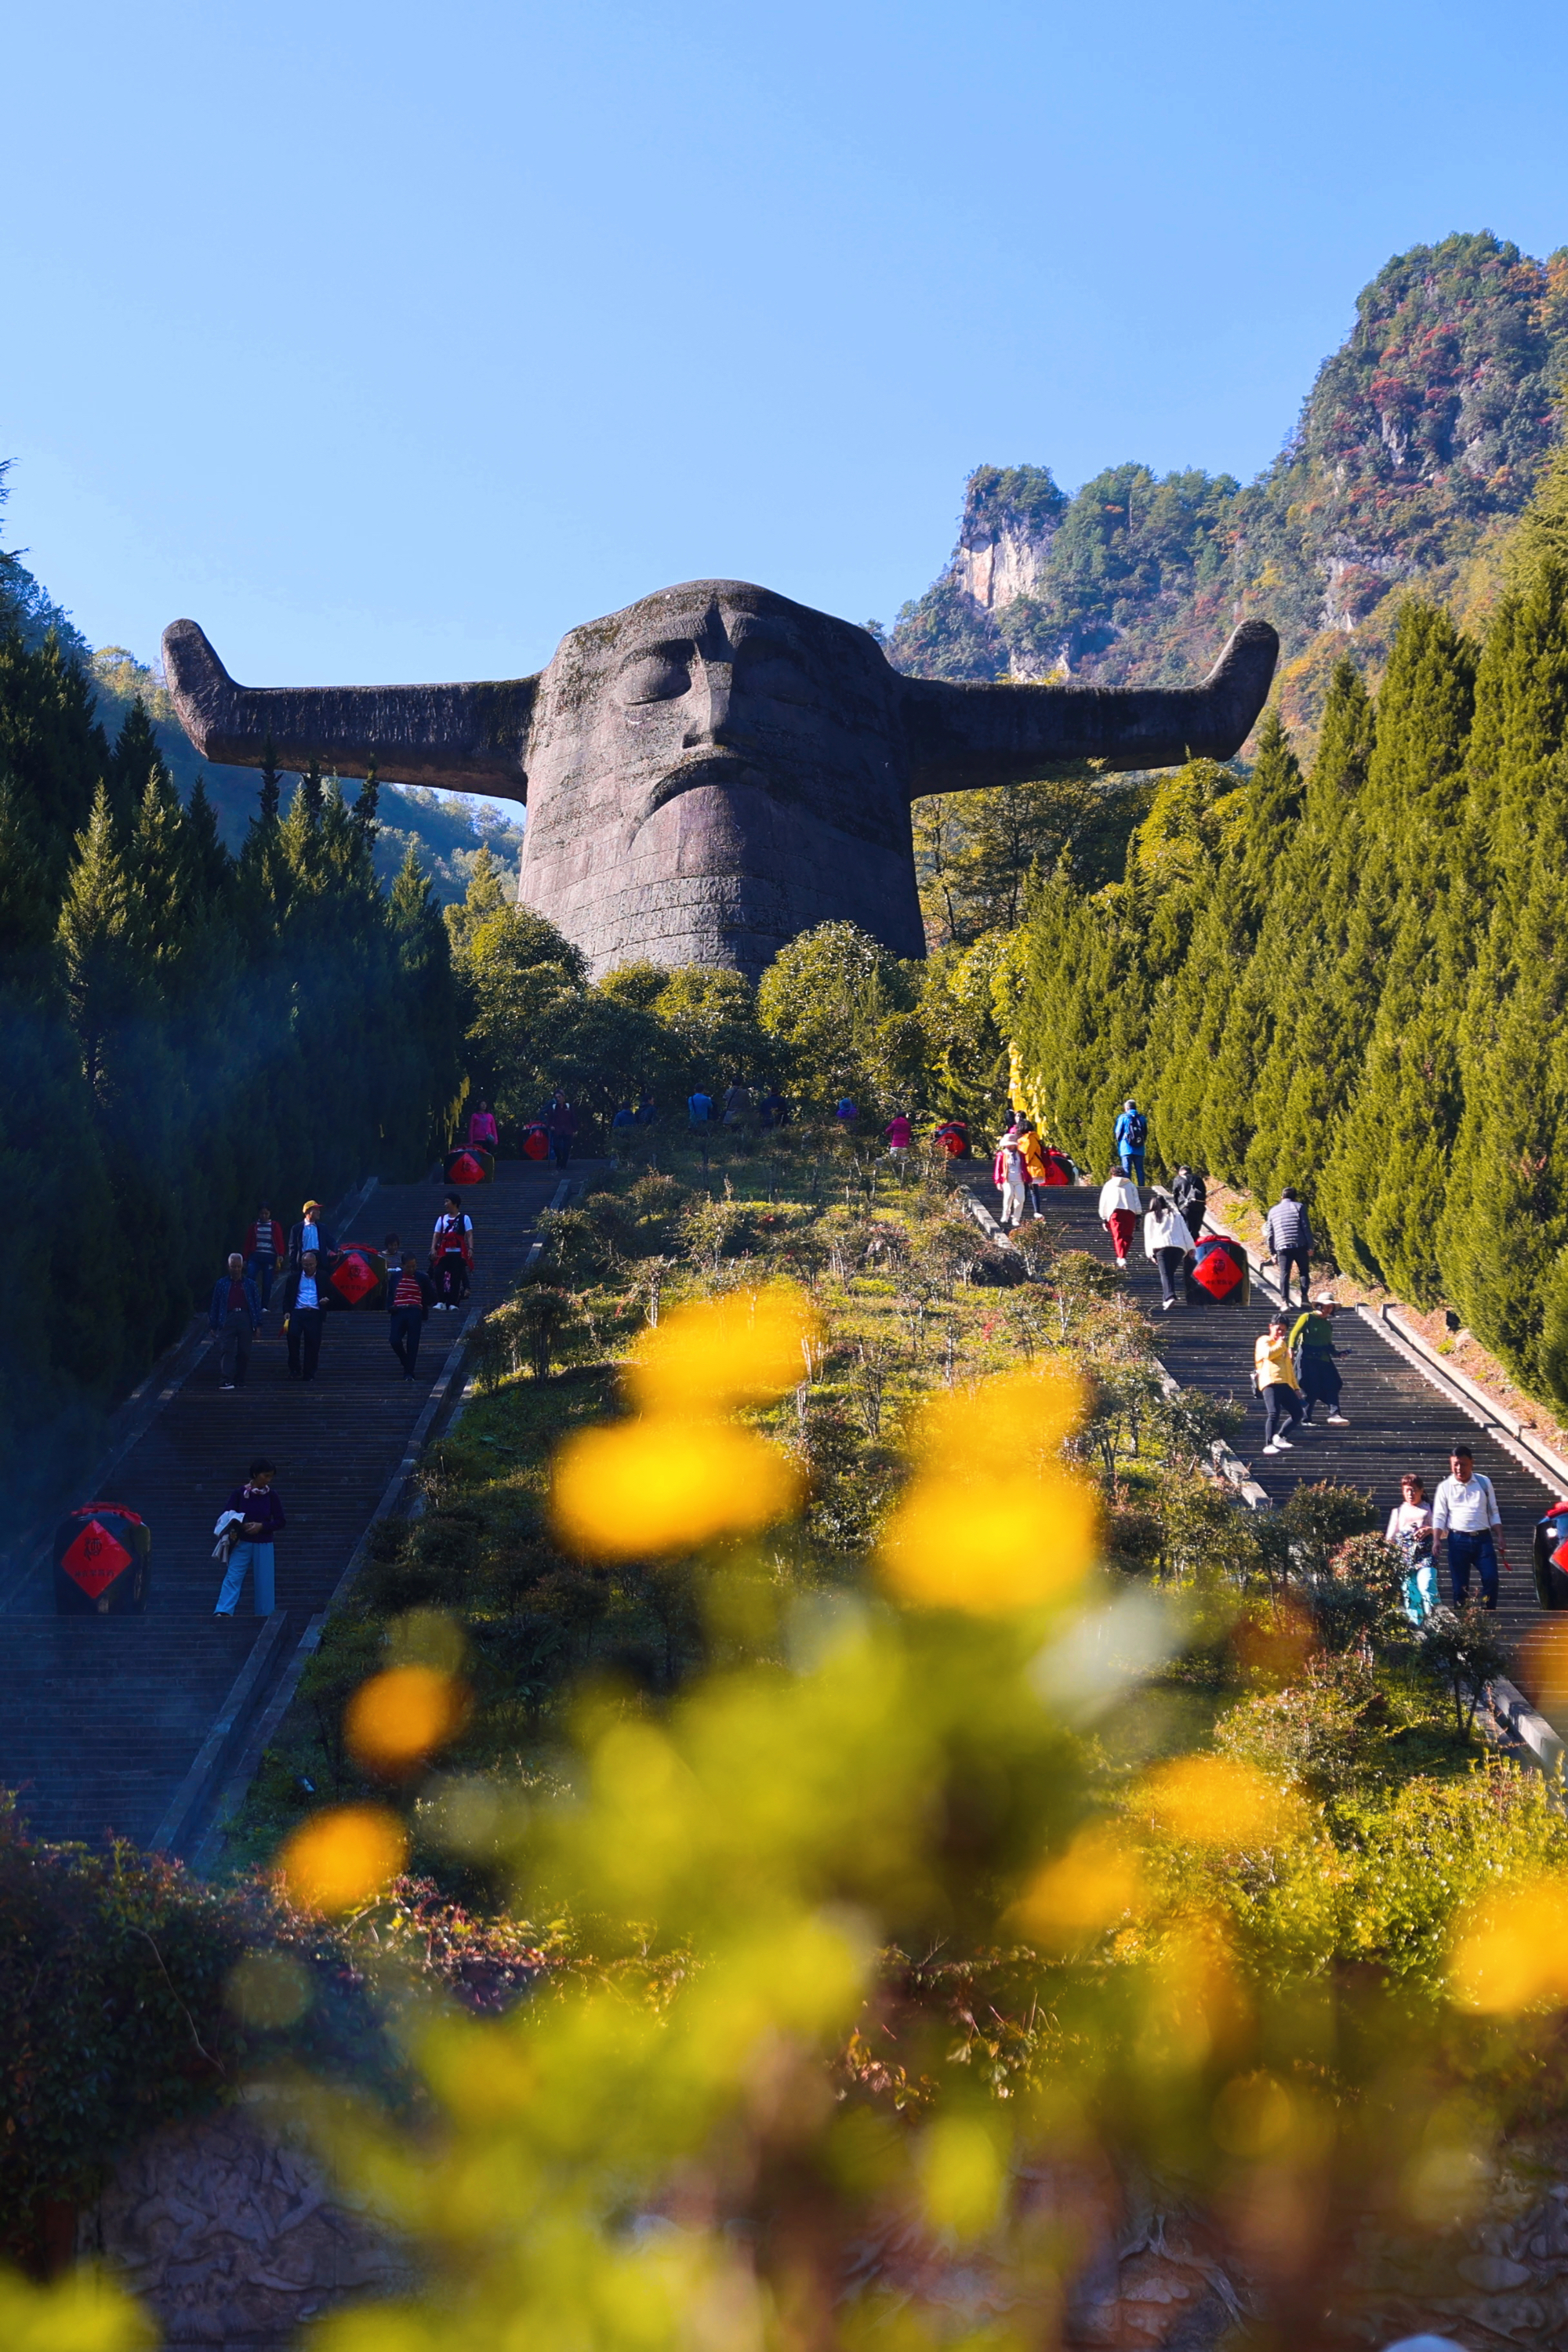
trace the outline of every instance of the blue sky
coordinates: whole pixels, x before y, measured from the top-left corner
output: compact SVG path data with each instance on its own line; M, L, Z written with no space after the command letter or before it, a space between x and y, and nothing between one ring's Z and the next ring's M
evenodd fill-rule
M1568 240L1564 12L1546 5L1164 6L795 0L787 8L333 1L115 5L9 11L4 37L3 455L16 458L5 532L90 637L151 655L164 621L194 614L237 676L262 684L505 675L537 668L565 628L668 583L706 573L750 577L848 617L889 620L945 560L966 473L976 462L1047 462L1068 488L1123 457L1251 475L1271 458L1364 282L1394 250L1484 226L1539 254Z

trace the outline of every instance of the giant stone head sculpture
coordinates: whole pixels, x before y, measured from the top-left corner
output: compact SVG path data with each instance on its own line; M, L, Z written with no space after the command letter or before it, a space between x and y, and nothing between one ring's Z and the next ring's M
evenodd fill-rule
M258 765L269 742L278 765L363 776L373 759L383 776L527 802L520 898L557 924L601 971L633 959L726 965L758 973L788 938L827 919L851 919L905 957L924 952L911 846L910 802L923 794L1025 781L1055 765L1094 760L1105 771L1160 768L1198 754L1229 758L1247 735L1269 688L1279 642L1267 623L1243 624L1201 688L1112 690L1041 686L960 686L901 677L866 631L749 583L706 580L662 591L616 614L572 630L538 677L494 684L319 689L249 689L234 684L195 622L177 621L163 635L164 661L177 711L197 749L213 761Z

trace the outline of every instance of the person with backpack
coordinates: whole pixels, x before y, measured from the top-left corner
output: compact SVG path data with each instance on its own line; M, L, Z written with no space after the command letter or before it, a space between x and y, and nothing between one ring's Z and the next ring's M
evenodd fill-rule
M1123 1172L1134 1179L1141 1187L1145 1183L1145 1155L1148 1129L1148 1121L1132 1097L1125 1099L1122 1111L1116 1122L1114 1131L1115 1150Z
M481 1098L476 1109L471 1113L468 1120L467 1140L469 1147L480 1149L499 1155L499 1135L497 1122L487 1100Z
M1144 1245L1147 1257L1156 1265L1162 1285L1162 1312L1169 1312L1177 1303L1176 1283L1185 1258L1194 1248L1193 1237L1169 1196L1156 1187L1144 1220Z
M1306 1308L1309 1303L1310 1261L1314 1244L1309 1215L1297 1190L1286 1185L1278 1202L1268 1212L1263 1229L1266 1250L1277 1259L1277 1280L1287 1309L1290 1305L1290 1274L1293 1266L1300 1276L1301 1308Z
M445 1207L433 1230L429 1269L437 1289L436 1307L444 1310L455 1310L468 1292L473 1260L473 1223L463 1210L459 1195L451 1192L446 1195Z
M403 1253L400 1268L389 1271L386 1297L389 1313L389 1343L403 1370L404 1379L414 1380L424 1323L436 1301L435 1286L428 1277L419 1271L415 1252Z
M1117 1266L1125 1267L1142 1209L1140 1190L1126 1174L1118 1170L1108 1178L1100 1193L1097 1213L1111 1237Z
M1206 1211L1206 1187L1201 1177L1184 1163L1175 1171L1172 1186L1172 1197L1195 1241L1200 1237Z
M1289 1349L1285 1318L1276 1317L1255 1344L1254 1388L1263 1402L1265 1416L1265 1443L1262 1453L1271 1455L1291 1449L1291 1442L1282 1433L1299 1423L1302 1401Z
M1313 1307L1300 1315L1290 1329L1291 1350L1304 1400L1302 1426L1310 1425L1315 1404L1327 1403L1326 1420L1330 1426L1345 1427L1351 1425L1340 1408L1342 1387L1332 1331L1335 1303L1331 1297L1320 1297Z

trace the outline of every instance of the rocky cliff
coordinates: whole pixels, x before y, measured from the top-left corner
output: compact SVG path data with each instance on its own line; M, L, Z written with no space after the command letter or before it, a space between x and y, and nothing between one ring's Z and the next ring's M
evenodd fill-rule
M963 679L1069 676L1089 682L1185 682L1203 673L1236 619L1257 612L1273 620L1284 637L1287 717L1310 727L1331 661L1347 647L1373 674L1380 668L1400 594L1415 586L1449 603L1462 622L1480 618L1496 592L1502 547L1561 429L1568 364L1568 247L1540 262L1485 232L1454 236L1393 258L1358 298L1352 331L1321 368L1279 458L1251 485L1191 469L1159 477L1135 462L1110 467L1068 498L1043 467L979 467L969 480L956 551L933 587L901 611L889 645L892 659L909 673Z

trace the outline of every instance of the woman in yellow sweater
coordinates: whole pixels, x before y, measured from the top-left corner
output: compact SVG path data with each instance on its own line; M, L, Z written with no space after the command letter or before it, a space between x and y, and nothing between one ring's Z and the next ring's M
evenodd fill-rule
M1291 1356L1285 1319L1277 1317L1255 1344L1255 1384L1263 1402L1265 1413L1265 1455L1292 1449L1290 1441L1280 1433L1300 1422L1302 1399Z

